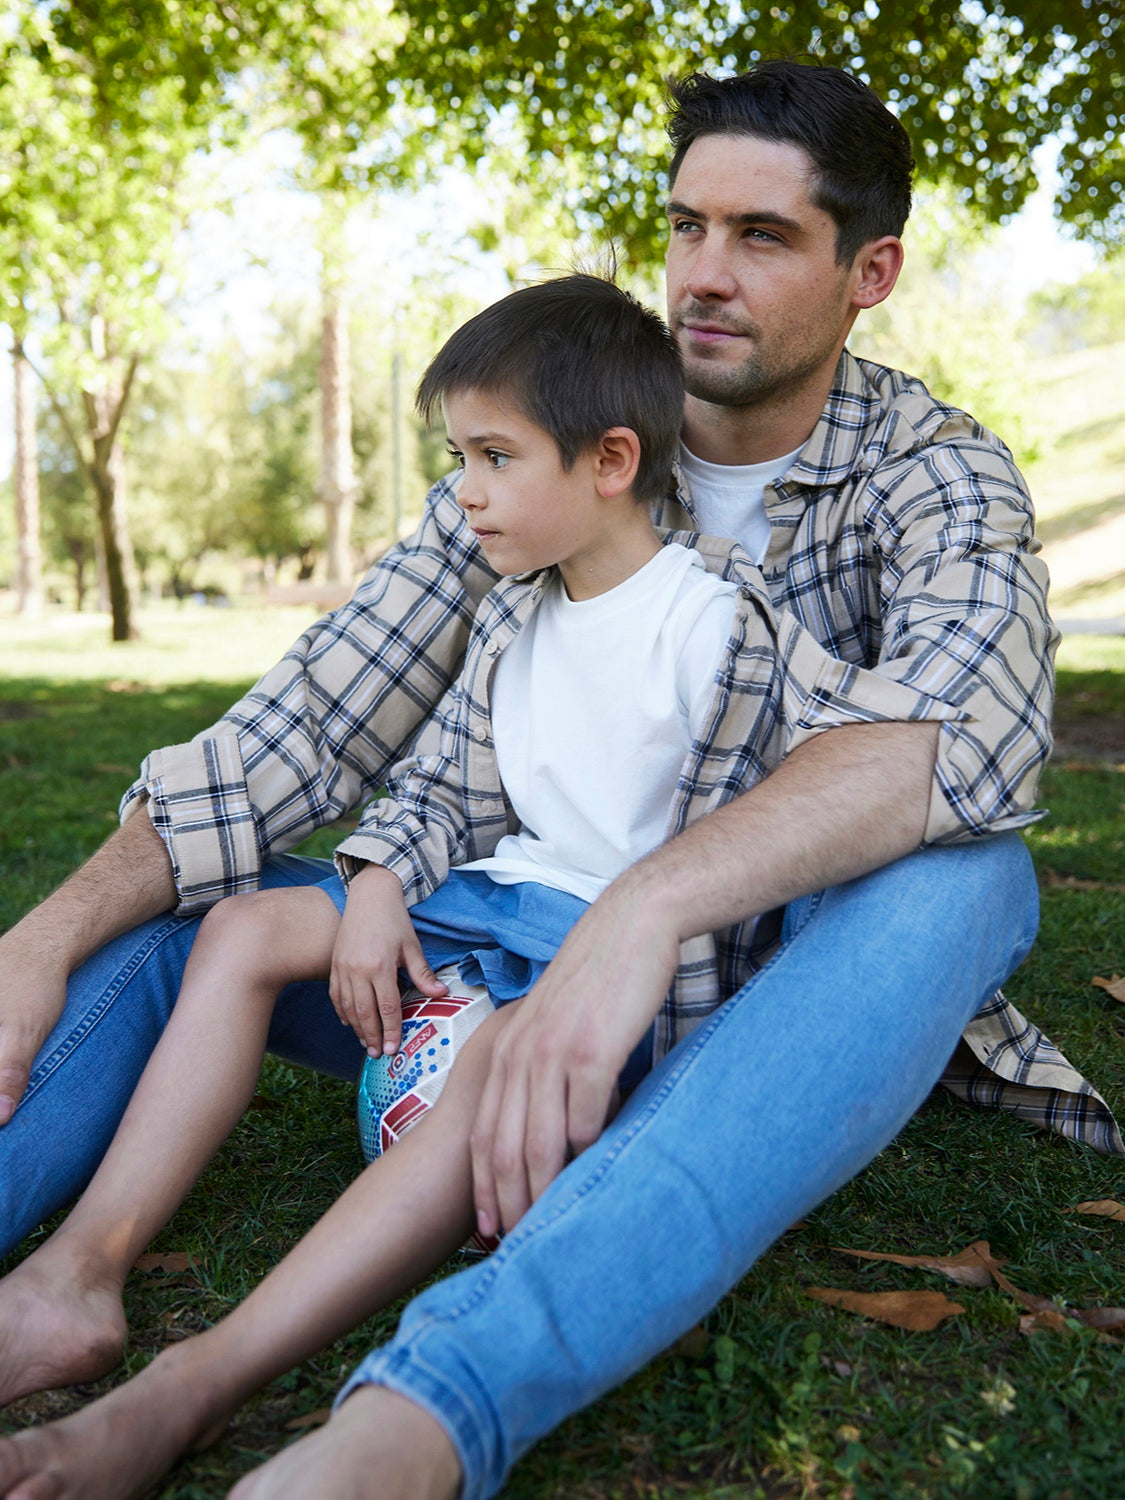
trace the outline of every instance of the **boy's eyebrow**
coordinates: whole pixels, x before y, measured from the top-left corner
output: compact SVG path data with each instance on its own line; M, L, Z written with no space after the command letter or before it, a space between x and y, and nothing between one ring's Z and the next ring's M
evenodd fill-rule
M466 439L467 444L481 447L499 443L511 443L513 440L511 435L502 431L487 431L477 434L469 434Z
M748 227L760 225L771 225L796 232L801 230L803 226L797 220L772 210L763 209L723 215L719 222L729 228ZM678 200L670 200L667 206L666 213L668 217L681 216L705 222L709 222L709 216Z

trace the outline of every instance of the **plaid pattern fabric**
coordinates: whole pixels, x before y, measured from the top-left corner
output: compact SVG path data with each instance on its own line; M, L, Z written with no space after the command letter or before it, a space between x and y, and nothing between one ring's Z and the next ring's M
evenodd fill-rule
M682 483L660 519L741 587L736 634L718 678L710 723L683 775L671 832L749 786L803 739L833 725L865 719L932 719L942 723L926 836L932 842L964 839L1028 824L1040 767L1049 751L1054 631L1046 614L1046 570L1036 555L1031 502L1007 448L967 416L934 400L919 382L843 353L825 413L794 464L766 494L772 541L760 575L740 553L695 537L690 495ZM350 603L320 622L219 723L190 744L153 753L122 803L126 817L144 800L171 853L183 912L202 910L221 895L255 886L262 861L372 796L419 735L393 780L392 804L380 803L341 847L340 861L377 857L395 864L413 902L439 882L448 866L489 851L511 821L494 769L487 712L487 666L534 607L540 585L513 580L496 590L469 640L474 611L493 582L457 504L455 474L433 487L419 533L394 549L364 579ZM1095 1090L1001 994L972 1022L943 1082L962 1095L995 1105L1103 1150L1125 1151L1112 1115ZM660 1047L672 1045L751 973L759 958L734 930L685 945L675 985L658 1023Z

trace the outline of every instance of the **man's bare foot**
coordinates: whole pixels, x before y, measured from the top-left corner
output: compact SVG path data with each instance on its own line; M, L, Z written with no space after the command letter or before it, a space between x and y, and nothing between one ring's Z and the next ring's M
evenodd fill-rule
M24 1430L11 1438L0 1438L0 1495L7 1500L131 1500L147 1491L183 1453L212 1436L230 1412L219 1410L210 1391L191 1373L193 1339L165 1351L133 1379L61 1421Z
M337 1500L365 1500L377 1491L381 1500L455 1500L461 1485L460 1462L444 1428L418 1405L387 1388L369 1385L358 1388L324 1427L298 1441L243 1478L230 1493L229 1500Z
M50 1241L0 1282L0 1406L36 1391L97 1379L112 1370L122 1359L126 1333L126 1323L118 1285L98 1283L50 1248Z

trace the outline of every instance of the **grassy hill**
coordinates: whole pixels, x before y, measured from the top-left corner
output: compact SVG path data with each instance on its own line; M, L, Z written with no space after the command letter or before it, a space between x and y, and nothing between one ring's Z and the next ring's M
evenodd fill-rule
M1125 342L1039 358L1028 372L1029 405L1027 426L1041 457L1024 467L1036 502L1039 532L1052 577L1052 611L1059 620L1125 618L1125 379Z

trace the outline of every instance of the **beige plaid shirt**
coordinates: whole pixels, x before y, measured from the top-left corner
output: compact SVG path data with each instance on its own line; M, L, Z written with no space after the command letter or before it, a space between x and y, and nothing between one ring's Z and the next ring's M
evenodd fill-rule
M884 718L942 721L926 833L927 842L959 840L1028 824L1040 767L1049 750L1054 632L1046 613L1046 572L1036 555L1031 502L1008 450L972 419L935 401L919 382L844 354L824 414L796 460L766 495L772 541L760 574L735 552L722 567L738 570L750 671L741 678L728 655L726 703L718 693L696 785L673 817L670 831L759 779L802 739L838 723ZM456 475L433 487L419 531L375 565L349 603L311 628L276 667L216 725L189 743L150 754L122 806L127 817L143 797L171 855L183 912L201 911L221 896L256 886L262 860L366 801L384 784L439 701L444 711L418 739L417 754L433 755L448 722L476 607L494 582L456 501ZM1004 1108L1104 1151L1125 1152L1125 1144L1102 1097L1001 994L973 1020L943 1082L964 1097ZM690 943L660 1023L661 1045L671 1045L752 971L753 959L735 931ZM476 639L489 650L535 591L517 581L496 591ZM690 497L682 485L660 518L683 532L694 528ZM760 671L751 718L730 707ZM376 811L341 848L345 856L382 820ZM484 827L506 831L503 799L483 817ZM414 901L433 885L412 873ZM476 857L471 837L459 858ZM393 860L410 862L397 844Z

